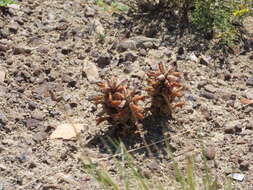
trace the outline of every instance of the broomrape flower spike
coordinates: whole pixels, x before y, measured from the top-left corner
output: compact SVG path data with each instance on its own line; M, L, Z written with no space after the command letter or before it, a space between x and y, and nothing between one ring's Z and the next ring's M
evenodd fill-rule
M139 95L135 90L131 89L127 83L127 79L119 82L114 76L112 79L105 82L100 82L97 84L100 89L102 94L94 98L95 103L102 105L102 111L97 119L97 125L106 120L110 122L115 125L128 126L136 126L137 122L144 118L144 109L138 105L138 102L145 100L145 96Z
M147 74L148 76L147 83L148 81L149 87L145 89L151 98L151 104L150 111L154 114L156 114L166 116L172 118L172 110L177 107L181 107L186 103L182 102L178 102L174 103L176 99L182 97L183 86L180 82L180 74L179 72L175 72L173 68L169 67L167 71L165 69L162 63L158 64L158 69L155 71L151 71Z

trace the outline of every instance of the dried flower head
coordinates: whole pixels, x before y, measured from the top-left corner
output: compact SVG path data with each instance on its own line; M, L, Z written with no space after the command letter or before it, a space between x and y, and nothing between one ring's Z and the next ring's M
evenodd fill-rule
M140 95L134 90L130 89L126 83L126 79L120 82L114 77L112 79L107 81L106 83L102 82L98 83L99 88L100 87L102 94L95 98L95 104L101 104L103 109L100 115L97 119L97 124L98 124L106 120L116 125L121 124L130 126L134 126L138 121L144 119L144 109L139 106L137 102L142 101L146 98L144 96Z
M182 97L182 93L183 87L181 83L180 82L180 74L179 72L175 72L173 68L171 67L166 71L162 63L158 64L158 69L155 71L151 71L147 74L148 76L147 83L148 81L149 87L145 89L151 97L151 112L157 114L161 114L167 116L172 117L172 112L173 108L178 107L182 107L184 104L184 102L180 102L174 103L176 99Z

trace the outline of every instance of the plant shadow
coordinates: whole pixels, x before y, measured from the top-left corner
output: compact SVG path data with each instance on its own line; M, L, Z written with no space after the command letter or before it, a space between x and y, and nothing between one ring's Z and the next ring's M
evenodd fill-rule
M159 117L149 116L144 119L142 123L143 124L143 128L145 132L144 139L138 134L137 134L132 129L126 131L128 132L123 135L119 133L124 129L117 126L110 126L107 131L103 134L94 136L89 142L86 146L89 148L93 148L98 149L100 153L105 154L116 154L120 153L121 149L120 143L123 143L126 150L132 153L139 154L143 154L148 157L151 156L157 159L161 159L161 157L167 156L168 148L172 151L176 151L173 147L169 145L170 139L170 134L175 133L175 131L171 126L174 120L169 120L165 118Z

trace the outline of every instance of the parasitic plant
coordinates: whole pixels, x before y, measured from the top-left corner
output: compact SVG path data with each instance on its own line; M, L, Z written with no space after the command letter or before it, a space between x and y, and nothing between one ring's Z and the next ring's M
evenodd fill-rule
M184 103L177 100L182 96L183 87L180 81L180 72L175 72L173 68L171 67L166 70L162 64L158 64L158 69L155 71L149 71L147 74L147 82L149 86L145 89L149 96L142 95L129 86L127 80L120 81L113 77L105 82L101 82L97 83L97 84L101 91L101 94L95 97L94 100L95 104L102 105L102 111L98 114L97 125L104 121L108 121L115 126L118 126L122 133L125 134L126 130L131 128L138 132L143 136L143 130L141 121L144 119L146 111L150 110L153 115L158 115L167 117L172 118L172 110L177 107L182 107ZM144 108L140 106L140 103L144 101L148 96L151 100L151 106L148 108Z
M150 109L153 114L156 114L166 116L172 118L172 110L177 107L182 107L184 104L184 102L176 102L175 104L176 99L181 97L182 95L183 86L180 82L180 74L179 72L175 72L173 68L171 67L166 70L165 69L162 63L158 64L158 69L155 71L151 71L147 73L148 76L147 81L149 85L149 86L146 90L150 96L151 98L151 105Z
M136 91L129 88L129 85L126 84L127 81L125 80L119 82L114 76L111 80L107 80L107 82L100 82L96 85L98 85L102 93L101 95L97 96L94 100L96 104L101 104L103 109L98 118L97 119L97 124L98 124L106 120L116 125L127 126L136 126L137 122L144 118L144 109L138 105L138 102L145 100L145 96L139 95Z

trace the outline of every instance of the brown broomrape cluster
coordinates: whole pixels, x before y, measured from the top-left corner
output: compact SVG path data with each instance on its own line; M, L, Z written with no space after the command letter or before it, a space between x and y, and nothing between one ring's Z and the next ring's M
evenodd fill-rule
M151 113L165 116L172 117L172 110L176 107L182 107L184 104L184 102L180 102L174 103L176 99L181 97L183 88L180 82L180 72L174 72L172 68L170 68L166 71L163 65L160 63L157 71L151 71L147 74L148 78L147 81L149 86L146 90L151 100L151 107L145 109L140 106L140 102L143 102L147 96L140 95L134 90L130 88L126 81L118 81L114 76L112 79L105 82L100 82L97 84L101 90L102 94L98 96L94 99L95 103L102 105L102 111L97 119L97 124L98 124L106 120L113 124L133 127L140 121L143 120L147 111L151 111Z
M98 85L103 93L95 98L95 104L101 104L103 108L102 112L100 113L100 117L97 118L97 124L98 124L106 120L114 124L121 124L131 126L135 126L136 122L144 118L144 110L138 104L139 101L143 101L145 98L145 96L139 95L126 84L126 80L120 82L114 77L106 83L99 82Z
M177 107L182 107L184 104L184 102L180 102L174 103L176 98L180 98L183 94L182 93L183 88L181 83L180 82L180 73L178 72L174 72L172 67L170 68L166 71L163 65L164 64L158 64L158 70L156 71L150 71L147 75L149 76L148 77L147 81L150 86L146 89L151 98L151 107L150 109L152 113L157 114L164 115L172 118L172 110Z

